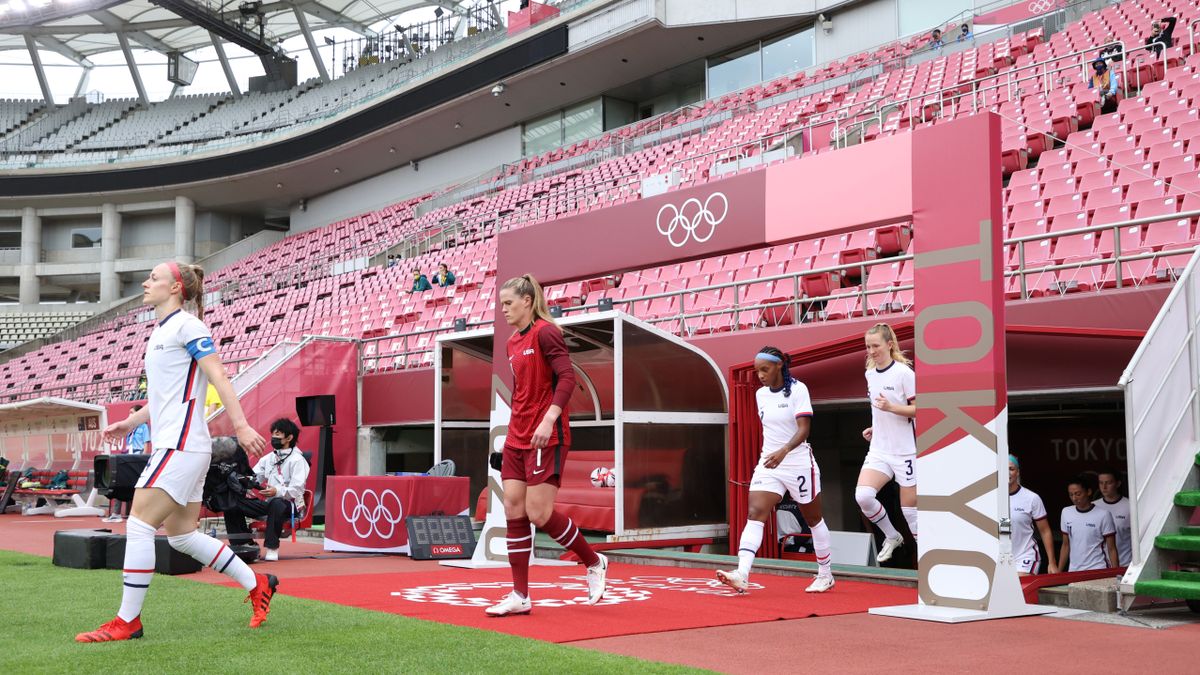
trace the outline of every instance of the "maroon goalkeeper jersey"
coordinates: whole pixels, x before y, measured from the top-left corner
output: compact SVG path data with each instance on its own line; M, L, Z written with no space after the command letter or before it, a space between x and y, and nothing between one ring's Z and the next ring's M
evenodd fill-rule
M539 318L524 330L513 333L507 343L507 353L513 376L512 410L505 444L517 449L531 449L531 438L550 406L558 404L562 409L546 447L571 444L567 405L576 383L568 352L560 330L555 326Z

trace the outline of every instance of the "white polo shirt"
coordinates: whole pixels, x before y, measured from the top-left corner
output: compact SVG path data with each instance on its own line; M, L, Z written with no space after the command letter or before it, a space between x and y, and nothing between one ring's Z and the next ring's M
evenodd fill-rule
M1109 512L1114 522L1116 533L1116 544L1119 557L1119 565L1126 566L1130 564L1132 557L1131 536L1130 503L1128 497L1122 497L1118 502L1110 503L1103 498L1093 502L1094 505Z
M810 395L806 385L797 380L792 380L790 396L785 396L784 389L774 390L768 387L760 387L756 393L756 400L763 431L762 457L782 448L797 432L797 417L811 417L813 413ZM789 462L801 460L811 462L811 452L805 443L790 452L788 458ZM794 456L803 453L807 457Z
M195 316L181 310L177 310L158 322L148 339L145 359L148 404L150 409L151 442L154 450L170 448L186 452L211 453L211 439L204 416L203 398L208 384L207 378L197 364L200 358L216 353L210 330Z
M1117 564L1106 559L1105 538L1115 535L1115 528L1111 515L1105 510L1094 506L1085 512L1079 511L1075 505L1063 508L1061 520L1061 532L1069 537L1069 572L1109 568Z
M896 405L908 405L916 398L915 375L911 367L894 360L891 365L884 369L870 368L865 372L872 415L872 437L869 451L892 456L910 456L916 454L915 428L912 419L895 413L881 410L875 406L874 402L880 394Z
M1011 543L1013 557L1018 560L1038 557L1038 550L1035 538L1036 523L1047 518L1043 502L1039 495L1022 486L1014 493L1010 494L1009 501L1011 528Z

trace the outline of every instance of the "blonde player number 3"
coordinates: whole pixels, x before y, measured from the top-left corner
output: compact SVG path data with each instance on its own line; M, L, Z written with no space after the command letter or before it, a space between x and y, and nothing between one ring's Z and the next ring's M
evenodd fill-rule
M915 376L909 360L900 349L895 333L887 323L878 323L864 334L867 356L865 373L871 405L872 425L862 432L870 446L857 482L855 497L864 515L881 530L885 538L877 555L877 562L886 562L904 542L904 538L891 522L885 508L877 498L878 491L893 479L899 484L902 512L913 537L917 537L916 444L913 422L916 415L916 395Z
M223 543L196 530L204 481L211 459L211 438L203 415L205 390L211 381L233 423L239 444L254 457L262 454L267 443L250 427L215 350L211 333L203 321L203 270L198 266L168 262L157 265L143 284L143 303L154 307L157 322L147 344L145 359L148 405L122 421L109 425L103 433L110 441L119 439L143 423L151 423L153 451L136 485L131 514L127 522L122 601L116 617L95 630L77 635L77 642L105 642L140 638L144 635L140 614L155 568L155 532L165 527L171 547L230 577L250 593L247 599L252 605L251 628L258 628L266 619L278 581L273 575L256 574ZM195 314L183 310L186 302L191 302Z

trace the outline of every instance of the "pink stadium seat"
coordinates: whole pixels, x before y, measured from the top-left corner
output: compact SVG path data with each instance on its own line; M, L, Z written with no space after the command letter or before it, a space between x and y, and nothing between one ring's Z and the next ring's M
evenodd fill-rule
M1178 214L1178 197L1174 196L1164 197L1151 198L1137 202L1135 209L1135 218L1141 218L1166 215Z

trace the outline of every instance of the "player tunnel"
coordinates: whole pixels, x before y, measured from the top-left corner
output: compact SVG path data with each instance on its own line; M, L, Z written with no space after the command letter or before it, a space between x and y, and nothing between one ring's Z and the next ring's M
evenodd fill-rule
M568 406L573 442L556 505L583 529L608 533L613 540L723 536L727 527L726 489L727 390L718 368L706 354L685 342L621 312L609 311L558 320L576 372L577 385ZM493 330L488 328L439 337L435 360L435 460L453 459L459 475L469 476L478 519L488 510L500 508L499 472L489 466L489 451L503 447L503 426L492 435L490 420L509 395L497 396L498 379L492 378ZM592 474L595 469L609 469L613 474L613 486L593 486Z

